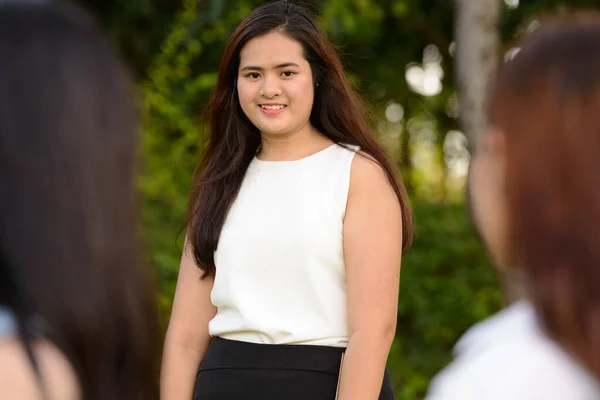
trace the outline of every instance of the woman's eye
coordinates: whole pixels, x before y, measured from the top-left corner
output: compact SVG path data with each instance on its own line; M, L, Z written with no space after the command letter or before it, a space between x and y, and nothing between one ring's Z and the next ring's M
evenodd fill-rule
M290 77L294 75L295 73L291 71L284 71L282 74L286 77Z
M261 76L258 73L254 72L247 74L246 77L252 79L257 79Z

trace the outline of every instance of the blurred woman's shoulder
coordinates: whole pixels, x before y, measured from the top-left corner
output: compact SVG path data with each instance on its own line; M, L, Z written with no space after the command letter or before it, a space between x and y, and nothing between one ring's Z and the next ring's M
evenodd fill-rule
M455 360L433 379L428 394L427 400L463 400L538 399L551 400L556 399L591 400L600 398L600 387L594 378L569 354L560 346L544 334L538 322L534 309L530 303L524 301L515 304L471 328L455 346Z
M0 399L9 399L36 400L40 399L41 388L22 341L15 336L0 337ZM52 399L71 400L80 399L79 386L75 372L66 358L58 348L50 342L44 339L35 341L32 345L33 352L40 369L43 385L48 394L48 398Z

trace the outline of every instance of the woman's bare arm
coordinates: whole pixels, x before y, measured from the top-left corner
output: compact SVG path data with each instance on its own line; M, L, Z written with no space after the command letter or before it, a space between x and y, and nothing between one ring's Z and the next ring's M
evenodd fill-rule
M186 245L183 251L170 321L165 340L161 373L161 400L188 400L192 399L195 382L199 366L210 343L210 336L208 330L208 324L217 311L210 301L210 295L213 285L213 279L208 277L202 280L202 272L195 264L190 246Z
M347 276L349 341L341 374L339 400L355 399L368 400L378 399L382 385L386 362L395 333L397 317L402 241L402 217L399 201L382 168L369 158L358 155L353 160L351 172L351 180L343 232Z

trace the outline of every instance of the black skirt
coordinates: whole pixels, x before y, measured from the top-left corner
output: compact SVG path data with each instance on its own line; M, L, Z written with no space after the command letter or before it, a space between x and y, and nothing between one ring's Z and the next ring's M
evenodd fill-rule
M335 400L342 354L346 349L336 347L305 345L281 345L259 344L228 340L216 337L212 341L200 367L194 392L193 400L275 400ZM390 380L386 371L379 400L393 400L394 396Z

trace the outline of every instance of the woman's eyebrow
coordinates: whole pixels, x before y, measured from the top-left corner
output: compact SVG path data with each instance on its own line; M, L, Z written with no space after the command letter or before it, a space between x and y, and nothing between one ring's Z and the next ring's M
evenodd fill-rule
M289 67L299 67L299 65L293 62L285 62L287 63L282 63L275 66L274 69L279 69ZM250 66L244 66L244 67L240 69L240 71L253 70L262 71L265 69L261 67L249 65Z

